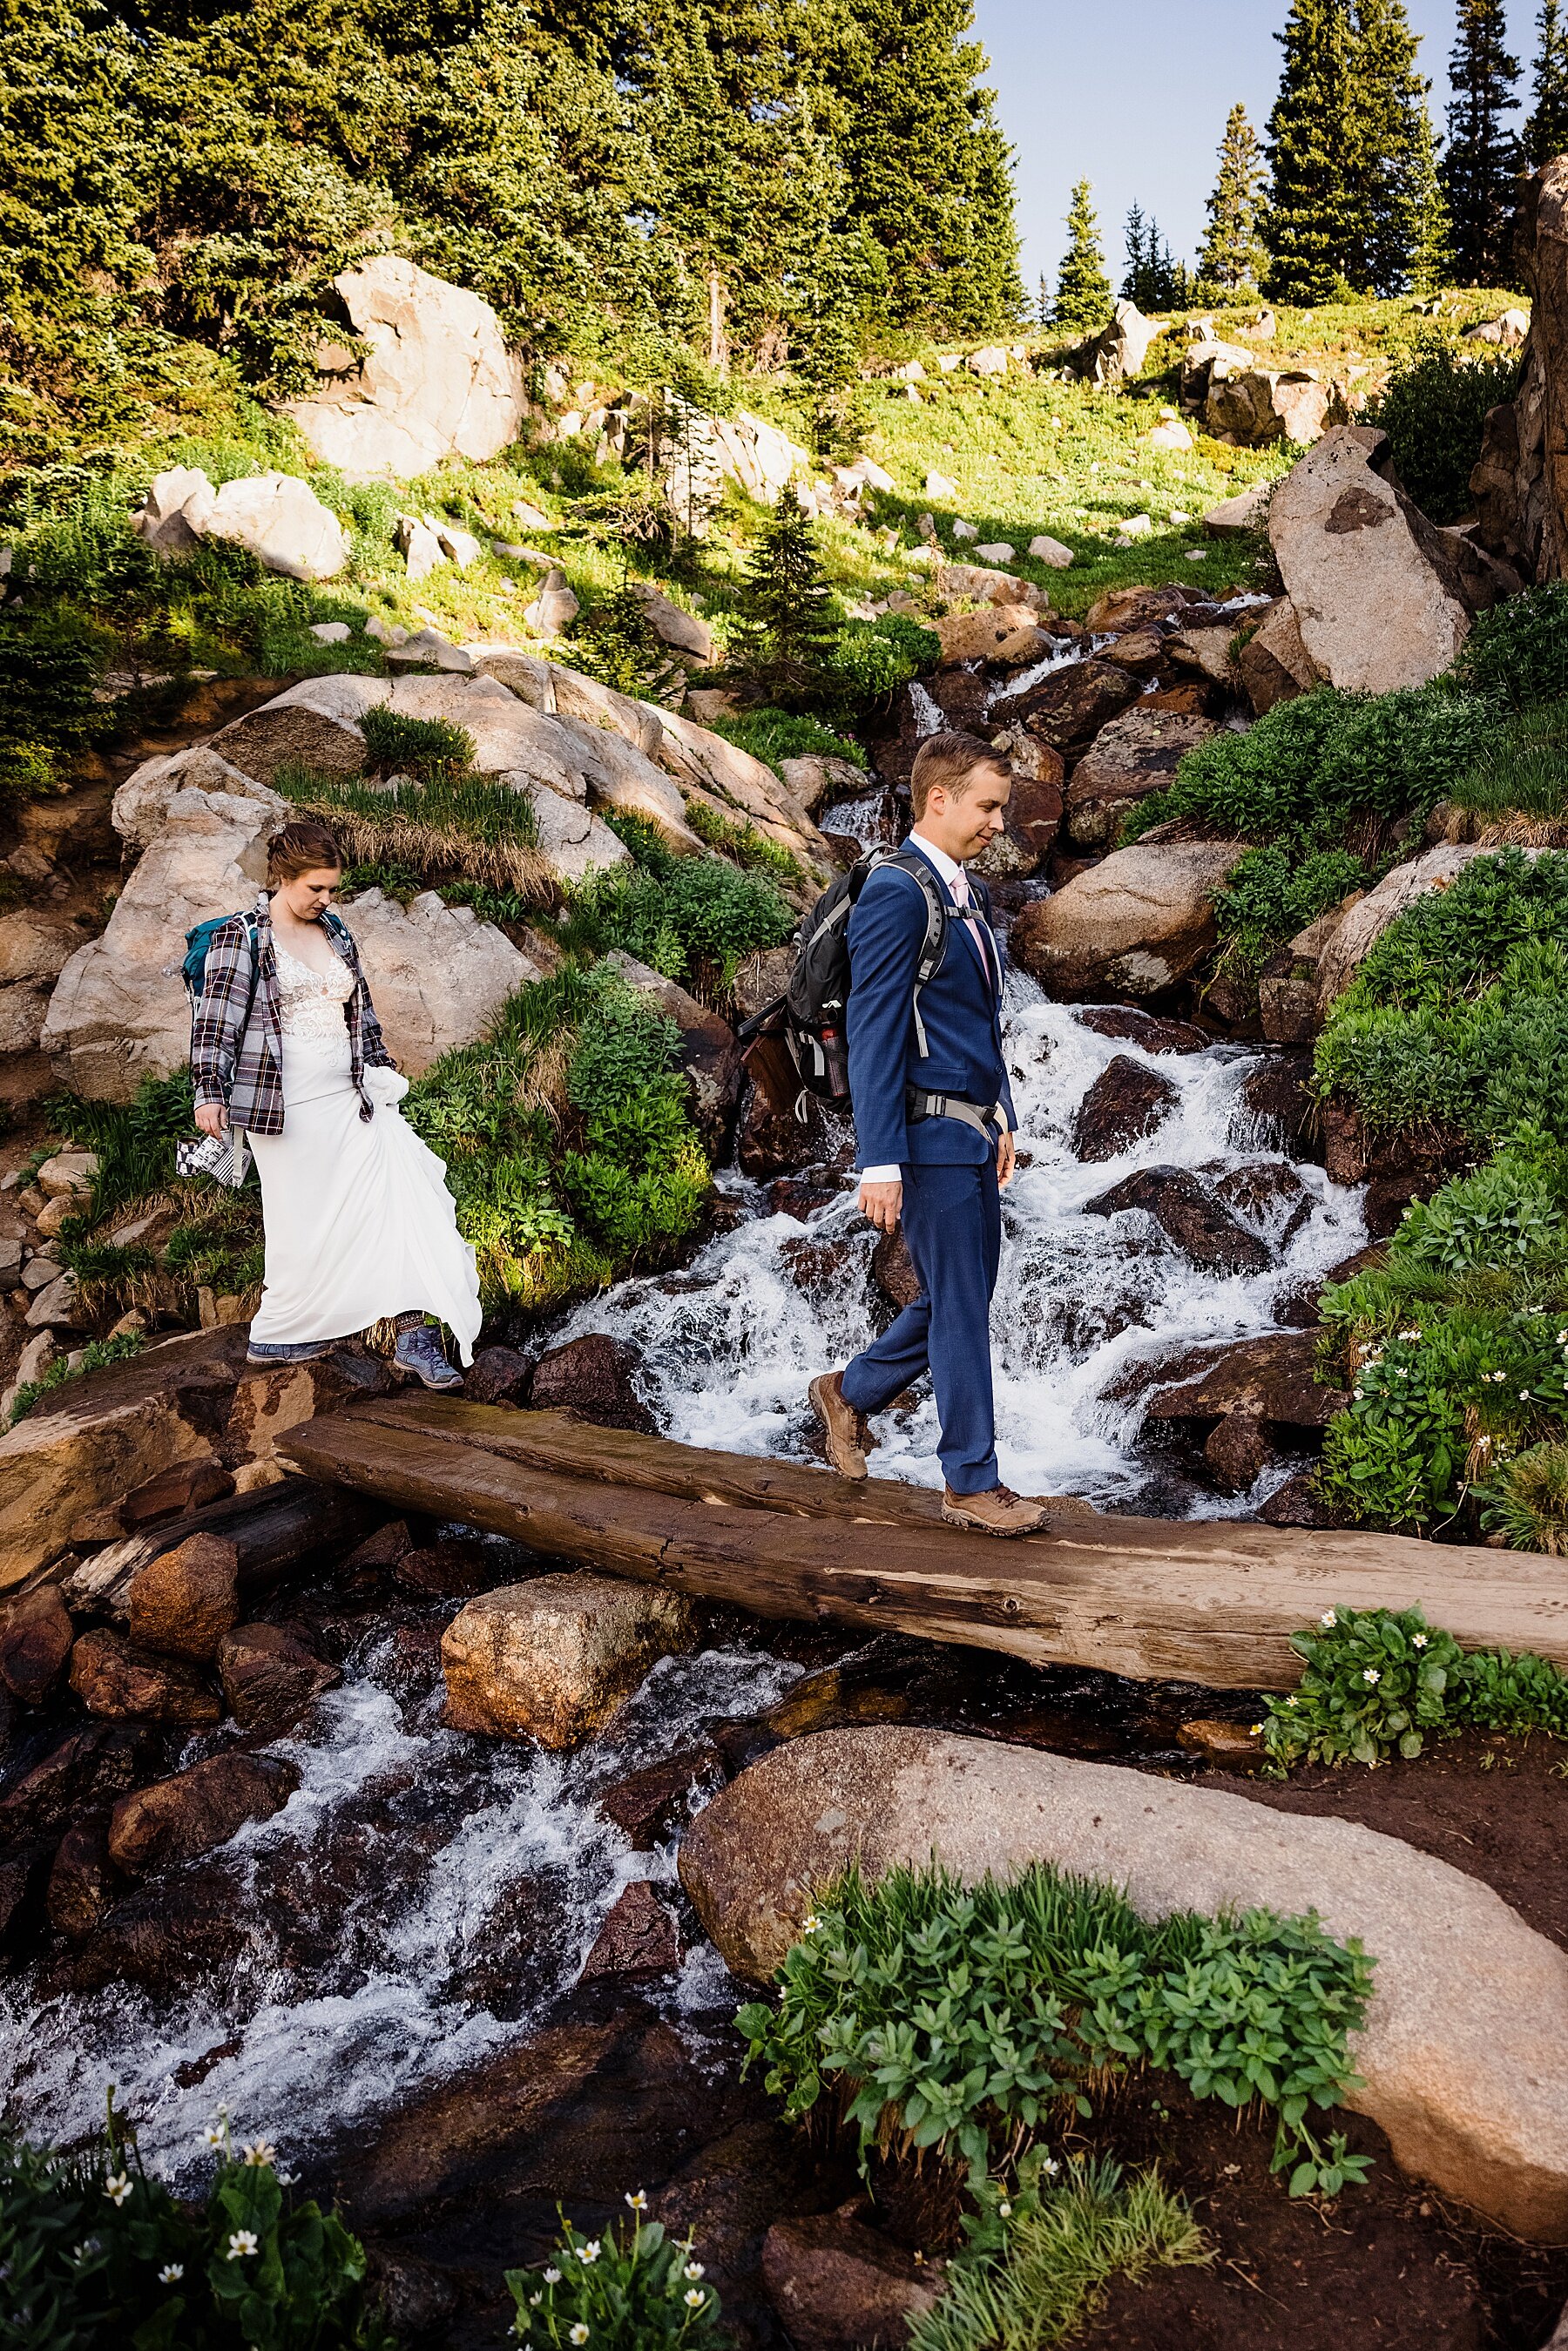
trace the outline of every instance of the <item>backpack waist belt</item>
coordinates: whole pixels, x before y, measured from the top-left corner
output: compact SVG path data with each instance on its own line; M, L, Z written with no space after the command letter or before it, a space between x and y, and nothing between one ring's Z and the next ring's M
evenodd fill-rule
M906 1116L909 1123L920 1123L932 1117L950 1118L971 1127L992 1144L1006 1128L1005 1113L1000 1101L986 1108L956 1097L932 1093L913 1086L906 1088Z

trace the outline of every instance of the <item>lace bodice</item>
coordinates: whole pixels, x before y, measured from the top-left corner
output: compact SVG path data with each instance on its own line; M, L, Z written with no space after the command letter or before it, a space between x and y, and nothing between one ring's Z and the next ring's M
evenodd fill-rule
M355 983L353 974L340 957L334 954L331 971L323 974L291 955L274 935L274 945L277 968L280 1024L284 1037L304 1041L335 1042L346 1034L344 1007L352 994Z

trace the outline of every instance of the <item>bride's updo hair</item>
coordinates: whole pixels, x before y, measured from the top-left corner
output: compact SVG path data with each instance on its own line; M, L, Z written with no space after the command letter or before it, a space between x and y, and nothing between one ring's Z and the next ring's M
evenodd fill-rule
M308 820L292 821L272 839L268 852L268 886L274 888L313 870L342 867L344 861L338 841L323 824Z

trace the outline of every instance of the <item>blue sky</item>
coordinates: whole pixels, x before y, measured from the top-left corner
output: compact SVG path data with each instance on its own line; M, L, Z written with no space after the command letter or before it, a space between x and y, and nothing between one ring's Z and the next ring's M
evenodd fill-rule
M1289 0L975 0L977 33L992 59L988 81L998 91L1001 120L1014 146L1025 277L1031 295L1041 269L1052 277L1064 244L1063 219L1072 182L1090 177L1113 277L1121 276L1124 214L1134 199L1155 214L1176 256L1192 261L1204 229L1204 202L1213 181L1215 155L1230 104L1241 99L1260 134L1277 86L1281 52L1273 36L1284 22ZM1422 38L1421 67L1434 84L1430 102L1438 131L1448 96L1446 64L1453 38L1454 0L1407 0L1410 21ZM1511 47L1528 69L1534 54L1537 0L1508 0Z

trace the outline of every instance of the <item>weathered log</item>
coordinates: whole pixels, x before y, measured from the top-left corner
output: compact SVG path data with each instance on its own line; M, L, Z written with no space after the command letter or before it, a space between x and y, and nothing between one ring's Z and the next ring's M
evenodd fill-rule
M291 1478L247 1495L235 1496L110 1544L76 1565L62 1584L62 1595L70 1609L124 1622L129 1584L139 1570L198 1532L212 1533L234 1544L237 1555L239 1589L246 1594L265 1590L314 1552L357 1541L374 1526L378 1515L370 1504L340 1486Z
M514 1458L517 1447L557 1448L561 1430L520 1429L526 1415L467 1406L484 1445L432 1433L430 1406L356 1406L290 1430L287 1449L301 1469L393 1503L513 1536L544 1557L562 1558L774 1616L901 1629L931 1639L1003 1651L1038 1664L1066 1662L1145 1679L1190 1678L1224 1687L1291 1687L1301 1671L1288 1636L1331 1605L1424 1607L1467 1645L1531 1648L1568 1665L1568 1596L1538 1581L1538 1563L1518 1555L1376 1536L1320 1535L1227 1520L1205 1523L1062 1515L1048 1534L1005 1545L941 1525L925 1496L883 1480L851 1489L828 1476L570 1424L572 1474ZM755 1475L773 1493L789 1482L789 1501L739 1501L736 1491ZM609 1463L657 1469L663 1485L618 1483ZM808 1519L795 1502L810 1486L824 1506Z

